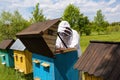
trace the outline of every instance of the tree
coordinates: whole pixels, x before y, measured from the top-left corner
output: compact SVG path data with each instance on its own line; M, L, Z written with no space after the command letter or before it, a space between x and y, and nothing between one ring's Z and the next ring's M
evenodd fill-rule
M80 26L82 26L81 31L82 29L81 34L82 36L82 30L86 35L90 35L91 33L91 29L92 29L91 25L87 16L84 16L82 21L84 22L81 24L84 24Z
M96 30L98 33L99 34L101 33L99 32L103 32L107 29L107 25L106 25L108 22L104 20L105 16L103 15L101 10L98 10L95 17L94 18L94 22L96 26Z
M91 33L91 29L89 25L88 27L89 21L88 17L83 15L82 13L79 17L78 24L79 31L81 35L84 33L87 35L90 35Z
M73 4L70 4L66 8L64 12L62 18L63 20L65 20L69 22L72 28L76 29L82 35L83 31L84 33L89 32L87 31L87 28L84 28L84 27L87 27L87 25L89 24L89 21L87 16L84 16L83 14L81 14L79 8L75 6ZM90 29L89 29L90 30ZM85 30L86 30L86 31Z
M16 33L22 30L28 26L30 25L30 23L22 17L18 11L16 9L16 12L15 10L13 14L5 11L2 12L0 16L0 23L1 23L0 27L0 31L2 39L11 39L15 38Z
M79 8L73 5L74 4L69 4L64 11L62 18L64 20L68 21L73 29L74 28L77 26L78 26L78 21L80 13Z
M39 3L37 3L35 8L33 12L32 11L32 15L31 22L34 23L44 21L46 20L45 16L43 14L43 10L41 9L39 9Z

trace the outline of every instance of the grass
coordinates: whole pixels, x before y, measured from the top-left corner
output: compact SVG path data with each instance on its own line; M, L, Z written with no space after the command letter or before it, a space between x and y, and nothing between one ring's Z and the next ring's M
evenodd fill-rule
M79 38L81 38L80 45L83 53L89 44L90 39L91 40L95 40L108 41L120 41L120 32L112 32L111 34L105 35L98 35L95 33L91 34L90 36L86 36L84 35ZM33 80L32 76L31 75L29 76L24 76L24 75L19 73L12 68L8 68L2 65L1 66L1 61L0 63L0 80Z
M106 41L115 41L113 42L117 41L116 42L120 41L120 31L118 32L112 32L111 34L105 35L98 35L95 33L91 34L90 36L86 36L84 35L79 38L81 38L80 41L80 45L81 47L83 53L88 45L89 45L89 41L92 40Z
M0 59L0 80L33 80L33 78L32 74L26 75L23 74L18 72L17 70L16 72L14 68L5 67L5 66L1 64L1 57Z

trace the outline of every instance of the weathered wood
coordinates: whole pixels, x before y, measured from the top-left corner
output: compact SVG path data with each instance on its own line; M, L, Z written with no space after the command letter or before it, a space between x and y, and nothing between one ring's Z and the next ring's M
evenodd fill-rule
M46 39L53 40L55 41L57 37L56 36L52 36L50 35L44 34L43 37L46 41Z
M55 45L56 41L50 40L51 39L47 39L44 41L48 44L52 44Z
M23 51L14 50L14 55L15 69L18 70L20 72L24 72L24 74L28 74L32 72L32 53L28 51L27 50Z
M50 67L50 64L49 64L45 62L44 61L41 65L45 67Z
M34 78L34 80L42 80L39 78Z
M66 49L62 48L58 48L60 49L56 49L55 53L64 53L77 50L76 48L68 48Z
M91 75L87 73L84 73L85 80L102 80L104 79L100 77L96 77L93 75Z
M38 60L33 60L34 63L40 63L40 61Z

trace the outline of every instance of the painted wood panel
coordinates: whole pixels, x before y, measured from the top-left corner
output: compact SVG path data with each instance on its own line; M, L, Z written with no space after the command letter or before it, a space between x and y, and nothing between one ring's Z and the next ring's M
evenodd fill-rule
M32 57L33 65L33 70L34 80L36 79L45 80L78 80L79 78L79 71L75 69L73 68L75 67L73 67L76 62L78 58L77 51L70 51L72 52L68 52L61 54L57 54L56 53L55 58L48 58L48 57L33 53Z
M45 31L43 37L48 46L53 53L55 50L55 44L57 36L57 25L55 25Z
M67 52L62 54L57 54L55 59L55 63L56 71L54 71L60 74L55 74L56 78L55 80L75 80L79 80L79 71L75 69L74 70L74 65L78 59L78 56L77 51L69 51L71 52ZM59 78L58 76L61 76L63 78L59 79Z
M14 62L13 55L13 51L11 50L0 50L1 52L0 51L0 55L2 62L2 64L8 67L14 67Z
M34 80L37 78L37 79L44 80L55 80L54 77L54 62L52 58L50 58L43 56L33 53L32 57L33 65L33 70ZM42 65L42 63L46 63L50 65L49 67L46 67ZM39 63L35 63L34 60L38 60L41 62Z
M104 79L100 77L96 77L93 75L87 74L89 73L83 73L84 75L84 79L87 80L104 80Z
M23 72L24 74L28 74L32 72L32 53L31 53L28 51L27 50L23 51L16 51L15 49L14 53L15 67L15 69L19 71L19 72Z

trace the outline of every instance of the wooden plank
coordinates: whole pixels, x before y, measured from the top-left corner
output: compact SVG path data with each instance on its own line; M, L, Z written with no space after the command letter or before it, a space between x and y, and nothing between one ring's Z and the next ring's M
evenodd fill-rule
M93 46L93 44L90 44L87 48L83 55L81 56L75 65L75 69L76 68L80 70L85 71L82 69L89 60L87 60L91 57L87 57L91 55L90 53L91 49ZM93 51L93 50L92 49L92 51Z
M53 44L54 46L56 42L52 40L48 39L47 39L44 41L48 44Z
M23 73L24 71L20 69L19 72Z
M2 57L6 56L3 54L1 55L0 56Z
M2 65L5 65L6 63L7 62L2 62Z
M64 50L63 53L64 53L77 50L76 48L68 48Z
M34 59L36 60L33 60L34 63L39 64L40 62L41 61Z
M39 78L34 78L34 80L42 80Z
M57 36L57 30L51 29L49 29L47 30L43 33L49 35L48 32L50 30L52 30L52 36Z
M98 51L99 55L98 57L100 58L97 58L96 63L93 64L97 66L95 66L93 67L95 76L99 76L103 75L103 77L105 73L104 72L105 68L109 61L110 60L106 60L106 59L110 59L111 57L111 53L113 49L116 45L107 45L105 46L104 44L104 50L101 51L101 53L99 52ZM101 47L103 47L102 45ZM92 69L91 70L92 72ZM107 75L106 74L106 76L107 76Z
M41 65L45 67L50 67L50 64L45 62L44 61Z
M64 53L77 50L76 48L71 48L63 49L65 48L60 48L56 50L55 53Z
M86 62L85 66L81 68L85 69L83 70L87 72L88 70L88 73L90 69L92 69L93 64L96 60L96 59L98 56L97 51L101 50L99 49L97 44L95 44L92 46L92 50L90 50L90 53L88 55L88 60ZM87 58L86 57L86 59L87 59ZM95 65L94 64L94 66L95 66ZM90 72L90 74L91 74L91 73Z
M52 40L56 41L57 37L58 36L53 36L45 34L44 33L43 38L47 40Z
M52 30L56 32L57 32L57 28L55 27L51 27L50 30Z
M54 48L55 51L55 44L47 44L49 48Z

